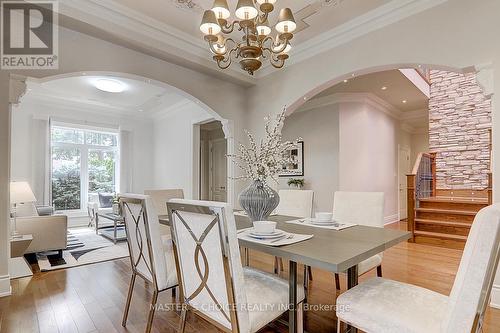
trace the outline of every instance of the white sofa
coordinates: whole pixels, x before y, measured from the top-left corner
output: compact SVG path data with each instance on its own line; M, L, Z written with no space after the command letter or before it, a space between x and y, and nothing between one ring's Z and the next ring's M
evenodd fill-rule
M21 234L30 234L33 236L33 240L25 253L35 253L49 251L61 251L67 248L67 238L68 220L67 216L63 215L38 216L38 213L34 205L28 205L17 210L17 231Z

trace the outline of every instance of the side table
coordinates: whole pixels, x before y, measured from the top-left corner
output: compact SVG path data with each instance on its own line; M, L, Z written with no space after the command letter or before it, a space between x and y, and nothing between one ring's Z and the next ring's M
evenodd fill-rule
M33 236L30 234L26 235L22 235L22 237L16 238L11 238L10 242L11 248L11 257L9 260L9 274L12 279L31 276L34 275L29 265L23 256L33 240Z

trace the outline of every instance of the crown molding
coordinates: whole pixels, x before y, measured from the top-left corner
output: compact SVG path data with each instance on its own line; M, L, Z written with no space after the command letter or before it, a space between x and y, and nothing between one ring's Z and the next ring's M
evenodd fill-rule
M155 112L150 115L152 119L156 120L160 120L165 119L176 114L176 113L184 111L187 109L196 105L197 104L187 99L186 99L176 103L165 108L162 108Z
M335 28L320 34L317 36L292 48L289 59L286 66L291 66L327 51L349 42L357 38L421 12L447 2L449 0L394 0L386 4L376 8L345 23ZM260 78L273 73L272 67L266 63L258 73L256 77Z
M142 44L149 42L161 51L178 56L178 51L183 52L182 56L189 61L251 84L255 84L257 79L264 77L277 71L270 64L264 63L262 68L252 78L235 66L221 71L211 59L211 54L201 38L196 38L172 26L124 6L113 0L60 0L60 13L119 35L123 36L136 42ZM291 66L305 60L346 43L354 39L418 13L444 3L449 0L394 0L372 10L294 47L290 53L286 66Z
M402 112L384 100L371 93L335 93L330 95L318 98L311 99L296 111L301 112L315 109L331 105L350 103L359 103L369 105L382 112L400 121L402 117Z
M219 72L244 82L254 84L256 79L248 75L235 67L231 67L225 70L220 70L212 59L212 54L201 38L196 38L172 26L124 6L113 0L60 0L59 10L61 14L113 33L118 36L132 41L140 45L148 44L163 52L177 56L191 62Z

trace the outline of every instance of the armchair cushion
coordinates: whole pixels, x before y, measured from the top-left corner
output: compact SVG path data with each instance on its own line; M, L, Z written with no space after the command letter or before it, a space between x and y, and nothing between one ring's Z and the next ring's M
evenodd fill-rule
M113 204L113 199L114 195L111 193L100 193L98 194L99 198L99 202L100 208L111 208Z
M341 294L337 299L337 317L344 322L349 323L366 332L373 333L427 333L440 332L442 320L447 308L449 297L420 287L381 278L373 278Z

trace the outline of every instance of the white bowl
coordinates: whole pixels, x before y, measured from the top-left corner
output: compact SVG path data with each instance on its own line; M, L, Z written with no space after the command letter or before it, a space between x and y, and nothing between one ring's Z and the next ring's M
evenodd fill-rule
M253 221L254 230L255 232L260 233L266 233L271 234L275 231L277 223L276 222L268 221L255 221L254 223Z
M317 212L316 215L316 219L320 221L331 221L333 217L333 213L329 212Z

